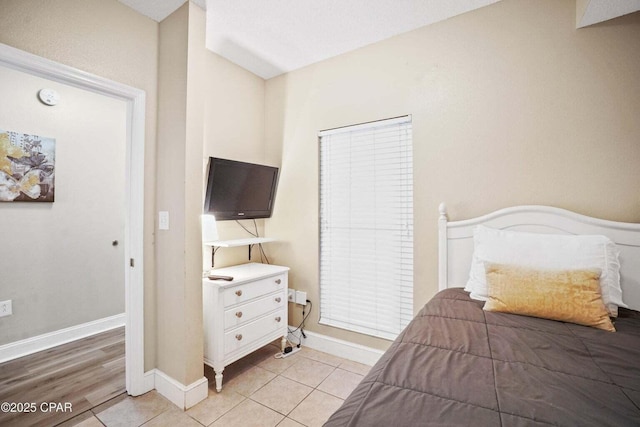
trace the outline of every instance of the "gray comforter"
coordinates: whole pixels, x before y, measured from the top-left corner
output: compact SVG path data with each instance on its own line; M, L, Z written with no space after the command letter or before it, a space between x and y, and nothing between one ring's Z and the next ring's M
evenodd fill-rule
M482 302L472 301L462 289L449 289L439 293L422 309L325 426L529 426L555 425L568 426L640 426L640 317L638 312L623 309L615 325L617 332L608 332L592 328L537 318L482 311Z

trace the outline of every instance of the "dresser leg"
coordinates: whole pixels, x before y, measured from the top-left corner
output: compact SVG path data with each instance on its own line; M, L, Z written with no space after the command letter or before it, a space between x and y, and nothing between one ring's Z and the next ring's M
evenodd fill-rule
M223 367L222 369L218 370L214 370L215 374L215 376L216 388L217 392L221 392L222 386L223 375L222 373L224 369Z
M287 342L287 335L285 335L281 340L281 352L284 353Z

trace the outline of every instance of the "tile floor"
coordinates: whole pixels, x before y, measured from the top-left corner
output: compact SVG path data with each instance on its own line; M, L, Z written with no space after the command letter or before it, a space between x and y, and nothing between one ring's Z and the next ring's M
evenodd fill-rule
M204 373L209 379L209 393L208 398L184 412L154 391L135 398L122 395L63 424L64 427L140 426L151 427L177 426L194 427L208 426L215 427L253 426L260 427L274 426L285 427L308 426L321 426L340 405L371 367L306 348L289 357L282 359L273 358L279 348L271 344L225 368L222 393L215 392L214 372L207 366Z

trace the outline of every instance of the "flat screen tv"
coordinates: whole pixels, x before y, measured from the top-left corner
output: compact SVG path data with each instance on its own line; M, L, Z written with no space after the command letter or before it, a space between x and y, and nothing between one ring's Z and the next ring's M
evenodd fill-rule
M278 178L278 168L269 166L211 157L209 160L204 212L215 215L216 220L231 220L265 218L270 217L272 213Z

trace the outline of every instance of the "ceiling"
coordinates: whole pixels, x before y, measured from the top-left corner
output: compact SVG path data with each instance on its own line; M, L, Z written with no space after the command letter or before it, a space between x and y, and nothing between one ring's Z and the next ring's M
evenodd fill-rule
M346 52L494 3L499 0L323 0L190 0L206 10L207 22L206 44L207 48L261 77L267 79ZM576 0L576 27L580 28L611 19L640 10L640 0ZM118 0L155 21L160 22L183 4L187 0Z
M576 28L580 28L606 21L618 17L640 10L640 0L577 0L577 14L583 16L578 20L577 18Z

